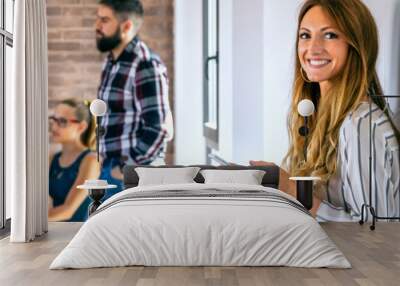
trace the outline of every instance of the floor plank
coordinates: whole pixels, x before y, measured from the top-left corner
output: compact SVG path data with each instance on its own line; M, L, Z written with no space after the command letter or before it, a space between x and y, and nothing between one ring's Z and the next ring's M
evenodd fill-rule
M353 269L314 269L279 267L127 267L78 270L65 270L49 271L48 267L57 254L62 250L80 228L81 223L49 223L49 233L29 244L10 243L8 238L0 240L0 285L4 286L29 285L64 285L68 286L77 285L125 285L148 286L179 286L183 285L204 286L215 286L219 285L236 286L295 285L355 285L396 286L400 285L398 273L400 273L400 224L379 222L374 232L370 231L367 225L361 226L357 224L343 223L326 223L321 225L329 236L344 253L352 264Z

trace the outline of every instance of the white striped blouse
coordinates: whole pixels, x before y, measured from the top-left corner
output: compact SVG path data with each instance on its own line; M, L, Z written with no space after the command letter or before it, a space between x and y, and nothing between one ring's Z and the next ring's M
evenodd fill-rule
M326 190L326 197L322 202L317 212L317 220L322 221L355 221L360 219L362 204L369 204L369 185L370 117L370 103L364 102L345 119L340 129L337 173L329 180ZM400 199L399 192L400 170L399 162L400 160L399 145L387 116L378 106L372 104L372 154L372 200L371 205L375 208L378 217L400 216ZM371 220L370 211L366 211L367 215L366 219Z

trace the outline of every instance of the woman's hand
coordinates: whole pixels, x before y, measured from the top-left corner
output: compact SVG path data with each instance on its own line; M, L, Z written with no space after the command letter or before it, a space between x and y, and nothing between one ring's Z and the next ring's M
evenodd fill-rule
M296 185L294 181L290 181L289 179L289 175L284 169L280 168L279 177L279 185L278 189L294 197L296 197ZM262 161L250 160L249 163L252 166L276 166L274 163L270 162Z
M48 209L54 208L53 207L53 200L51 196L48 196Z
M254 160L250 160L249 162L250 166L274 166L276 165L272 162L260 161Z
M111 176L116 179L119 180L123 181L121 180L123 180L123 175L119 166L117 166L113 168L111 172Z
M280 167L280 171L279 190L280 190L296 198L296 185L294 181L290 181L289 179L289 175L286 171L281 168ZM275 166L275 164L271 162L251 160L249 162L250 166ZM313 207L310 211L313 216L316 217L316 214L321 202L319 199L314 196L313 197Z

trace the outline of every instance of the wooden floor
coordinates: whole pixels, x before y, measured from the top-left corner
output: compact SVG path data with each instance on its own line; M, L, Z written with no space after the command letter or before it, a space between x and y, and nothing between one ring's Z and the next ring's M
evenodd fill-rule
M241 285L246 286L277 285L379 285L387 286L400 284L400 223L378 223L376 231L370 231L367 225L361 226L347 223L337 224L323 224L323 227L343 252L352 264L353 268L348 270L322 269L310 269L279 267L133 267L78 270L48 270L49 265L55 257L66 245L80 227L80 223L51 223L48 234L32 243L26 244L10 244L8 237L0 241L0 286L35 285L132 285L143 286L164 285L169 286L192 285L223 285L230 286Z

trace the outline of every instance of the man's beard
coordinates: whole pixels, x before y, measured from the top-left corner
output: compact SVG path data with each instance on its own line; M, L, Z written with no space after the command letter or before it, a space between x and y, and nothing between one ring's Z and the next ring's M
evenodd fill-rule
M108 37L104 36L104 35L100 38L96 38L97 49L101 52L107 52L112 50L118 46L122 41L121 37L120 28L118 27L117 31L112 35Z

